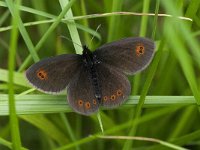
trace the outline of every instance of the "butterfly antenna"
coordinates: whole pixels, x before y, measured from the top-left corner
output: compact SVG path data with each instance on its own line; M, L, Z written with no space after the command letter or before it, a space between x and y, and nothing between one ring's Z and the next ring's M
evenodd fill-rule
M93 39L94 39L95 36L94 33L90 41L89 45L91 45ZM98 30L101 26L101 24L99 24L95 31L96 33Z
M72 42L73 43L81 47L83 47L83 46L73 41L69 38L61 35L60 37Z

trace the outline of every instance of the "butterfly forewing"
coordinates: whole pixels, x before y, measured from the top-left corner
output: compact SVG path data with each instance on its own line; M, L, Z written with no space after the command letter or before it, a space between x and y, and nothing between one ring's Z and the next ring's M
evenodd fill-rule
M98 78L100 82L101 86L102 94L102 98L101 105L105 107L110 108L116 107L123 103L128 97L130 93L131 89L130 84L127 78L123 73L118 71L106 64L103 63L98 66L97 65L98 74Z
M79 70L81 60L80 59L80 55L70 54L63 54L65 55L61 55L54 57L45 59L38 62L30 67L26 72L26 76L29 82L38 89L45 92L50 93L55 93L59 92L64 89L65 89L71 79L76 72L78 70Z
M77 112L84 115L90 115L90 114L95 112L98 111L99 106L99 102L95 97L95 92L93 86L92 81L90 77L89 70L85 69L84 70L84 65L79 71L72 79L69 84L67 89L68 97L67 95L69 105Z
M126 38L124 39L106 44L99 48L94 52L100 61L112 66L122 71L127 74L133 74L146 68L146 67L150 62L151 61L154 54L154 50L155 46L154 47L154 42L146 38Z

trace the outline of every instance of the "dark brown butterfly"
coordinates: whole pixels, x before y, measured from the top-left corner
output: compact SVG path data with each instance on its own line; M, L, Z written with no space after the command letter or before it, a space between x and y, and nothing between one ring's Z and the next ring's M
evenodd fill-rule
M106 44L100 47L93 52L91 52L85 45L83 48L83 55L73 54L66 54L53 57L42 60L32 65L26 72L26 76L30 83L35 87L40 90L44 92L51 93L56 93L61 91L67 88L67 92L68 102L71 107L77 112L84 115L89 115L98 111L99 107L102 106L109 108L117 107L125 101L130 94L131 87L126 75L131 75L146 68L152 60L154 53L155 46L153 41L149 40L150 39L135 37L137 38L127 38L117 41Z

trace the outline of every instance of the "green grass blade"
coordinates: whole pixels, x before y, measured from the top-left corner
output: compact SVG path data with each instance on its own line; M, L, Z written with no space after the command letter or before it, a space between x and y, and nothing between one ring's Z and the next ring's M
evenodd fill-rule
M169 139L168 141L172 140L180 136L182 133L187 132L187 130L190 130L184 126L187 125L187 121L188 123L191 119L191 116L195 113L196 109L194 109L194 106L189 106L191 107L186 108L182 114L181 113L180 120L178 122L177 126L176 124L174 129L170 134Z
M119 25L121 21L120 16L112 16L108 23L109 23L108 30L108 37L107 42L110 42L117 39L118 37L119 32L116 32L116 29L119 28L120 25ZM121 11L122 7L123 1L120 0L120 1L113 0L112 3L112 11L110 12L114 12Z
M70 22L67 22L67 24L70 34L71 37L73 42L74 42L73 44L77 54L82 54L82 47L78 45L82 45L80 39L77 29L75 22L76 21L71 20ZM68 5L69 1L67 0L59 0L60 4L62 9L64 9L64 6ZM65 16L65 18L67 18L68 19L73 17L73 14L71 9L69 9Z
M73 142L77 141L77 140L74 134L71 126L68 120L68 117L67 119L64 113L60 113L61 120L62 120L70 136L70 137ZM77 148L75 149L80 150L80 147L78 146L75 147Z
M168 142L163 141L158 139L152 138L143 137L131 136L97 136L98 138L105 139L110 139L114 140L112 139L125 140L131 140L146 141L158 143L169 148L171 148L177 150L189 150L185 148L184 148Z
M34 46L30 38L29 37L28 33L25 28L22 21L20 16L18 12L17 14L15 10L16 10L15 6L16 7L11 0L6 0L8 7L12 15L12 17L16 19L17 27L18 27L21 34L28 48L30 53L31 53L31 55L35 62L39 61L39 58L36 52L35 51Z
M0 145L4 145L6 147L10 149L12 149L12 143L0 137ZM21 150L29 150L27 148L21 147Z
M66 99L66 95L53 95L27 94L29 95L25 95L15 96L16 102L17 114L28 114L49 113L69 112L73 111L67 103ZM157 108L163 106L178 105L182 106L183 105L196 105L195 100L193 96L146 96L146 99L144 103L144 108L153 107ZM0 94L0 116L8 115L9 114L8 109L8 98L6 94ZM130 96L125 104L124 103L121 107L125 109L130 108L137 105L139 100L140 96Z
M172 46L174 52L182 68L187 80L194 95L198 104L200 104L200 94L197 87L196 80L194 72L194 69L192 65L192 59L188 53L186 47L185 47L181 38L175 31L174 33L174 27L179 28L184 25L180 25L183 23L179 23L179 21L175 19L171 19L173 20L167 20L165 25L166 31L165 33L171 46ZM168 10L175 13L175 15L179 15L174 12L173 8L175 9L171 1L166 2L162 1L163 4L165 4L167 10ZM171 24L177 25L175 26L171 26ZM177 51L177 46L179 49L179 51ZM200 58L199 55L198 57ZM174 40L171 40L172 39Z
M197 12L199 8L200 4L200 1L196 0L191 0L191 1L188 7L187 8L185 16L193 19L194 21ZM192 22L189 22L190 27L192 24Z
M129 127L134 124L135 125L137 124L138 125L148 121L167 114L170 112L175 111L180 107L176 108L172 107L167 107L169 108L162 109L160 112L160 109L157 113L156 110L154 113L143 116L138 120L132 120L128 122L118 125L117 125L114 127L110 129L105 131L105 134L112 134L116 132L124 129L125 128ZM99 135L101 135L101 133L95 133L97 134L93 134L93 136L88 136L90 137L83 138L80 140L73 143L68 144L63 146L56 149L53 150L64 150L72 148L76 146L77 145L85 144L86 143L91 142L96 139L97 139L98 134Z
M71 7L76 0L72 0L67 4L69 5L66 5L62 11L56 19L55 21L49 28L43 36L38 43L35 48L35 51L39 51L39 50L44 43L45 41L52 32L58 25L62 19ZM32 56L31 55L33 54L29 55L20 67L19 70L20 71L24 70L27 66L28 64L31 60Z
M0 28L2 25L8 17L10 13L8 9L1 17L0 20Z
M160 0L157 0L156 2L155 15L154 19L153 26L154 27L152 33L151 38L155 40L156 34L156 30L158 26L157 24L158 22L157 23L158 18L159 8L160 4Z
M59 128L51 121L46 117L43 115L38 114L36 115L21 115L20 118L33 125L41 130L47 135L61 145L69 142L69 140L61 130L59 130Z
M145 37L146 36L146 32L148 24L148 16L142 16L141 25L140 31L140 35L141 37ZM144 0L143 3L143 11L141 12L146 13L149 11L150 0Z
M21 141L20 137L19 124L18 119L16 113L16 109L14 93L14 84L13 80L15 64L15 59L18 36L17 23L16 17L15 19L14 17L12 20L12 23L14 27L12 30L11 35L9 51L8 66L9 71L8 76L8 91L9 101L8 99L9 105L7 106L9 109L9 117L11 132L12 144L12 148L18 150L21 148ZM11 13L13 13L17 14L18 12L19 11L15 10ZM10 0L10 4L12 3ZM16 2L19 3L19 1ZM7 2L9 3L8 0Z
M172 138L174 139L168 140L172 143L177 144L181 146L187 145L188 144L192 141L197 140L197 142L200 136L200 130L198 130L197 131L181 136L180 136L176 138ZM149 150L152 150L164 148L159 145L156 145L154 146L149 147Z
M32 87L27 83L29 82L25 80L25 74L23 73L14 72L13 80L14 84L26 87ZM1 73L0 81L6 82L10 82L8 80L8 70L2 69L0 67L0 75Z
M82 14L82 15L86 15L87 14L86 3L88 2L84 1L79 2L81 3L81 7L82 11L81 10ZM86 42L86 43L90 44L91 38L87 32L82 33L84 34L84 38ZM82 24L87 27L89 27L89 24L88 19L84 19L83 21L82 19ZM93 47L90 45L89 45L89 46Z

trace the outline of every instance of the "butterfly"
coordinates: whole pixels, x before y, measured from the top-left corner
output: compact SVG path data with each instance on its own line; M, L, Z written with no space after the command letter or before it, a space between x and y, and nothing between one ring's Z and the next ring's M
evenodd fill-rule
M155 45L153 41L149 39L145 38L137 37L128 37L120 40L105 44L98 48L93 52L89 50L87 46L83 46L83 52L81 55L77 54L65 54L52 57L44 59L34 64L26 70L26 77L31 84L36 88L41 91L48 93L57 93L67 88L67 97L68 103L75 112L85 115L90 115L98 111L101 106L108 108L114 108L122 104L127 99L130 94L131 90L131 86L129 81L126 75L132 75L136 73L145 69L150 63L154 55L155 51Z

